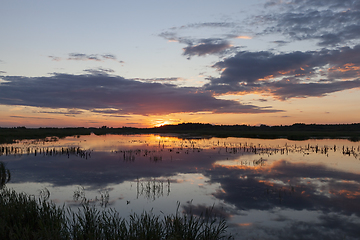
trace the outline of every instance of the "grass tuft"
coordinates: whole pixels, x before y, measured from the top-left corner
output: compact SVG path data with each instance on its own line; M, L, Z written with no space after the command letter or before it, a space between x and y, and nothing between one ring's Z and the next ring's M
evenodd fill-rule
M91 239L148 240L176 240L181 239L196 240L229 239L232 237L226 235L227 226L225 220L211 216L211 209L202 216L195 216L191 214L179 214L179 204L175 215L161 216L154 215L152 212L144 212L139 215L135 213L129 216L128 220L120 216L115 209L100 210L86 203L76 213L69 208L59 207L45 199L36 199L23 193L18 193L5 187L0 190L0 239L7 239L11 240L24 239L43 239L80 240Z

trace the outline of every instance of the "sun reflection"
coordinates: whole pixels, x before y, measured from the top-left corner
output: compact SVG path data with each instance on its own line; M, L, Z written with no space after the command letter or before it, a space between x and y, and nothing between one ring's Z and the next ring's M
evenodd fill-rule
M241 227L248 227L252 225L252 223L238 223L237 225Z

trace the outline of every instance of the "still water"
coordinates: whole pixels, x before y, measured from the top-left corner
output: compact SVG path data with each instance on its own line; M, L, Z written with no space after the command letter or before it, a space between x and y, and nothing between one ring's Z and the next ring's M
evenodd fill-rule
M29 194L37 198L47 198L57 204L76 209L86 200L100 208L114 208L124 216L145 211L151 211L158 215L175 213L179 204L179 211L199 214L212 206L214 214L226 218L229 226L228 230L237 239L359 239L360 233L360 143L346 140L320 140L292 141L284 139L270 140L234 138L184 139L169 136L147 135L108 135L102 136L90 135L38 142L29 140L9 145L0 145L0 159L11 172L12 178L6 187Z

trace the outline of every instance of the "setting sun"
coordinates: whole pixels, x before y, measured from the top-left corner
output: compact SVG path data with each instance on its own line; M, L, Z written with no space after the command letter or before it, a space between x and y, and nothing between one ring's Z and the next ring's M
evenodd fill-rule
M174 122L167 120L157 120L156 122L155 120L154 127L158 127L171 124L174 124Z

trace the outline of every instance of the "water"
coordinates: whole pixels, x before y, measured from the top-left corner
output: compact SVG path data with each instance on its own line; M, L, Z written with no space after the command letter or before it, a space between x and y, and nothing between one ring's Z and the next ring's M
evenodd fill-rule
M344 140L323 140L291 141L283 139L271 140L236 138L182 139L176 137L149 135L112 135L98 136L89 136L70 137L56 141L24 141L9 145L0 145L0 159L12 173L12 179L6 186L20 192L25 192L37 198L48 198L55 203L76 209L86 200L100 208L114 208L124 216L136 212L151 211L157 214L174 214L180 202L179 211L190 212L198 214L213 206L213 213L226 218L229 225L229 231L238 239L357 239L360 234L360 144Z

